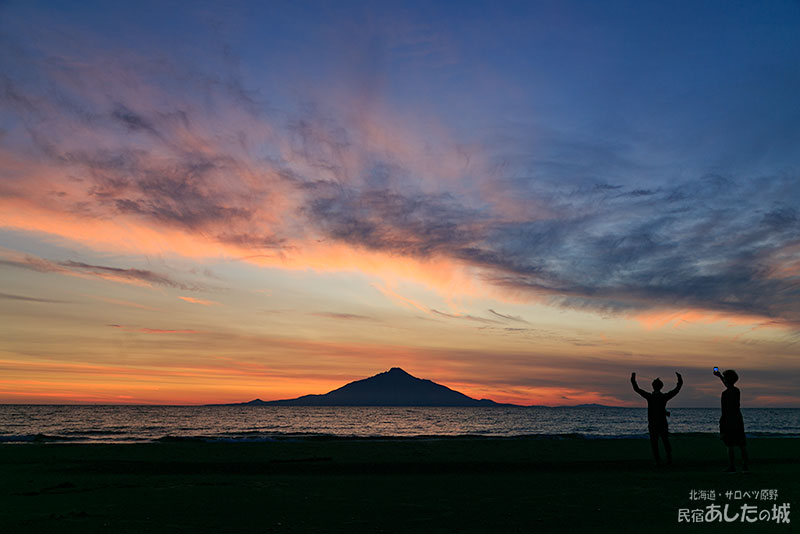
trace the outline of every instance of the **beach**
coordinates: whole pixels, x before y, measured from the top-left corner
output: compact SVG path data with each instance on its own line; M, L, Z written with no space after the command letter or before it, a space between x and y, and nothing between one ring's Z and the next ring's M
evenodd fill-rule
M750 438L751 473L725 475L726 450L715 435L672 435L675 465L656 469L646 439L517 438L357 439L324 438L247 443L185 441L133 444L9 444L0 446L0 522L4 532L557 532L587 529L592 532L621 532L636 528L655 532L737 530L750 532L790 530L792 524L774 522L679 524L679 509L705 509L710 505L729 505L731 515L745 503L763 509L786 503L798 506L800 467L797 458L798 438ZM716 499L707 500L712 489Z

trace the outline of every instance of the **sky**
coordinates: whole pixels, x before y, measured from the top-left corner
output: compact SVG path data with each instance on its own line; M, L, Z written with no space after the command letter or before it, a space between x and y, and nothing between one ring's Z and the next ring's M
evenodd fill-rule
M529 405L641 405L628 380L635 371L643 388L659 376L670 389L681 371L686 385L673 406L717 406L722 388L711 367L737 369L744 407L800 407L800 2L734 2L532 1L520 2L51 2L0 0L0 403L195 404L271 400L327 391L396 366L478 398Z

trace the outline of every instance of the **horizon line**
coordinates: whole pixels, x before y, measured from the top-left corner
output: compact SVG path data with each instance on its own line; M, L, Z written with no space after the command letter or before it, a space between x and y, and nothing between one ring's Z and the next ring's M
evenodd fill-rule
M468 406L402 405L391 406L381 405L362 405L296 406L276 404L271 407L286 408L447 408L465 409L479 408L494 409L510 407L515 408L577 408L586 407L630 409L639 409L646 410L647 406L631 406L609 405L594 403L585 403L569 405L541 405L535 404L527 405L508 403L498 403L498 406ZM0 406L119 406L142 407L210 407L239 406L248 406L247 402L240 403L214 403L192 404L164 404L91 402L75 403L5 403L0 402ZM741 408L742 410L759 409L800 409L800 406L750 406ZM719 409L719 406L702 406L680 407L670 406L670 410L693 409ZM255 408L270 407L261 405L249 405ZM267 402L277 402L275 401L263 401Z

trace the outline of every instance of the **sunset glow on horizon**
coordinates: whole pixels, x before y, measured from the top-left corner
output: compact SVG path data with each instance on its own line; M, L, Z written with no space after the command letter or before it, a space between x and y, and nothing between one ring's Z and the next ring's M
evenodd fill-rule
M628 380L634 370L644 388L657 375L671 388L678 370L687 381L675 407L717 406L720 386L712 367L737 369L744 407L800 407L800 122L800 4L785 2L764 8L712 3L681 7L579 2L378 4L358 2L265 5L243 2L223 11L206 2L179 2L176 9L96 3L7 2L0 10L0 403L206 404L280 399L325 392L396 366L476 398L527 405L641 405Z

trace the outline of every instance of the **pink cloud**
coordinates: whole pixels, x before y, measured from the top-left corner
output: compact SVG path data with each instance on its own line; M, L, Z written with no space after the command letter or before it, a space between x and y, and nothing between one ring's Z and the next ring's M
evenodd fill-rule
M214 301L184 296L178 296L178 298L185 301L190 303L197 304L205 306L211 306L220 304Z
M134 332L148 334L199 334L203 332L191 329L172 329L150 328L134 327L116 324L111 324L107 326L129 332Z

